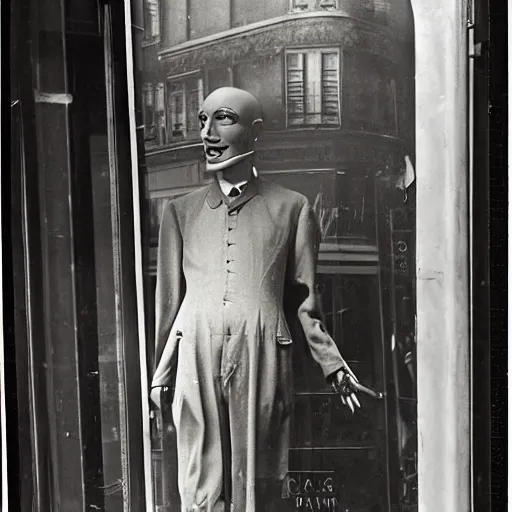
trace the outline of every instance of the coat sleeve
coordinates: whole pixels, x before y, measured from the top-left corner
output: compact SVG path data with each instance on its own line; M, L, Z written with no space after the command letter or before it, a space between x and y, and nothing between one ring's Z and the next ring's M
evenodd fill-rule
M183 299L185 288L185 281L182 268L183 242L176 211L173 203L169 202L165 207L160 227L157 257L157 274L155 304L155 354L153 379L151 387L164 386L169 384L174 359L177 346L177 337L170 337L171 329Z
M297 312L300 323L313 358L321 367L325 377L329 377L342 368L348 368L334 341L327 331L324 325L319 294L316 283L316 267L321 235L316 217L309 203L306 200L302 207L298 218L296 230L289 261L289 277L298 306Z

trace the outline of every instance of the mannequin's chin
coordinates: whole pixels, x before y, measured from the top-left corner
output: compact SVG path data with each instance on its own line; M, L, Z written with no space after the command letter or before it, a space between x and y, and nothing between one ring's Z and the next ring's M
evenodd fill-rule
M210 172L212 173L226 169L255 153L251 151L246 153L234 156L230 158L220 162L211 162L207 160L206 165L206 172Z

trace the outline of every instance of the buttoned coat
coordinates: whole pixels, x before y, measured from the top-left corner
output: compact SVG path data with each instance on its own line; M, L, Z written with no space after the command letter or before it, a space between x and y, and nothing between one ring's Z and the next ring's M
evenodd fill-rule
M219 382L229 410L229 434L231 442L231 468L234 511L256 512L255 485L260 478L283 478L287 470L292 396L291 354L297 325L308 343L312 356L327 377L345 364L334 342L324 327L315 284L316 262L320 238L316 218L308 201L303 195L259 178L253 178L241 195L230 203L222 193L216 179L212 184L169 202L164 210L159 235L156 300L156 360L152 387L169 385L177 363L172 411L177 433L178 457L178 482L183 510L213 510L222 490L222 470L221 436L215 380Z

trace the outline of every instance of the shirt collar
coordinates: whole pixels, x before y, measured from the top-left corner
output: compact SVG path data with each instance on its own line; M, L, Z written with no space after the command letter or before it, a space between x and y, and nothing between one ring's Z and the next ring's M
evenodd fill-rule
M248 180L243 180L239 182L233 183L228 181L224 178L221 170L217 175L218 182L221 189L224 195L228 196L230 191L234 186L240 190L243 185L247 184ZM252 172L254 178L258 176L256 169L253 167Z
M224 180L221 175L217 175L211 184L207 193L206 200L210 208L214 209L219 207L224 202L226 202L230 211L240 207L251 199L257 194L258 188L257 186L258 176L257 170L253 167L253 176L248 182L247 180L234 184ZM233 186L239 187L246 184L243 193L230 202L226 200L227 195Z

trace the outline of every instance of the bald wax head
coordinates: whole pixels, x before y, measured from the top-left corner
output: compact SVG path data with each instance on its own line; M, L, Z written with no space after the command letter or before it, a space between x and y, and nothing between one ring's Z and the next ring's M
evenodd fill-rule
M215 90L206 98L199 113L199 118L201 125L201 137L203 141L206 158L206 170L213 172L224 169L253 154L255 141L262 128L262 112L260 103L252 94L244 90L230 87L224 87Z

